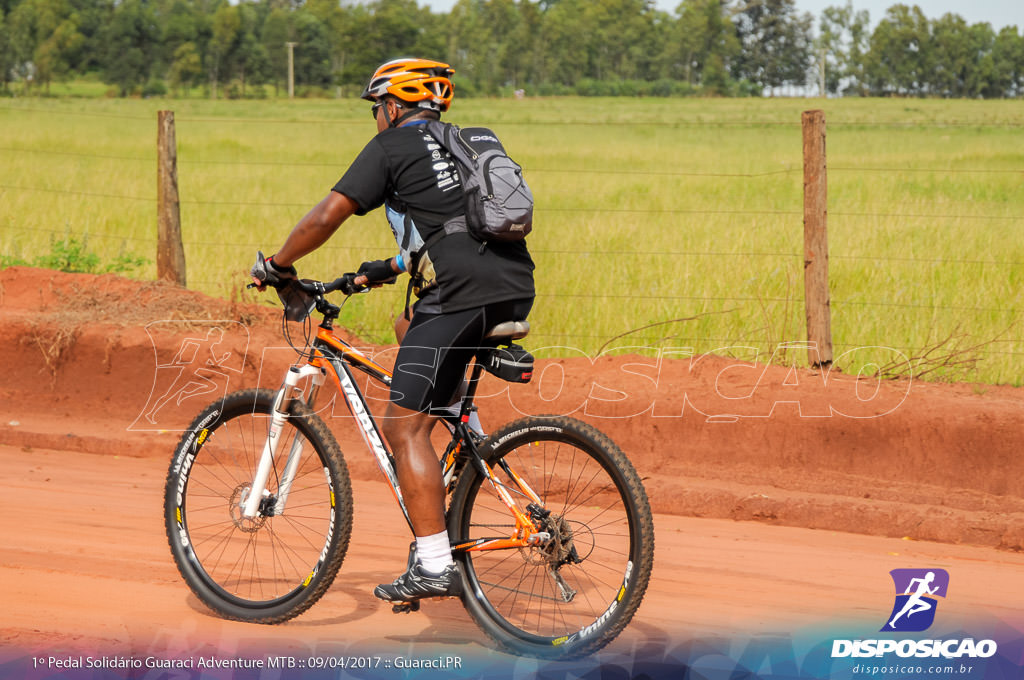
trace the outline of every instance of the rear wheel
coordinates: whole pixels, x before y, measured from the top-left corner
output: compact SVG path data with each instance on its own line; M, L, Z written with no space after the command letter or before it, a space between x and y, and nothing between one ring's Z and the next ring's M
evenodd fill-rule
M465 577L463 603L478 625L503 648L512 652L550 658L574 658L594 652L612 641L629 622L642 601L652 570L654 541L653 522L646 493L630 461L609 438L584 422L562 417L532 417L509 424L486 440L483 453L499 484L511 494L521 509L528 510L549 538L530 548L490 550L461 549L455 552ZM514 530L513 516L475 466L467 466L454 492L449 513L449 533L455 546L490 538L508 538ZM541 498L541 506L532 505L504 464Z
M181 575L198 598L224 618L274 624L299 615L319 599L330 585L344 558L351 533L352 503L350 480L340 451L328 427L302 404L295 400L281 433L273 467L255 518L246 518L242 513L268 433L275 393L266 389L236 392L208 407L195 419L181 439L169 469L165 491L165 523L170 547ZM282 487L285 466L293 453L298 463L290 489Z

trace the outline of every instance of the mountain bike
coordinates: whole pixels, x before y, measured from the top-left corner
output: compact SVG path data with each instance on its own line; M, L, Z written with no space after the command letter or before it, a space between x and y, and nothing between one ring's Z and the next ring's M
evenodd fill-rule
M217 614L229 619L269 624L284 622L306 611L326 592L341 566L349 543L354 509L345 459L330 429L315 412L318 392L326 382L340 393L412 530L392 456L354 375L357 370L386 388L393 373L334 334L333 326L342 308L325 299L331 291L360 292L349 274L332 282L293 281L283 296L286 320L302 320L305 333L301 347L292 342L287 321L281 321L284 334L301 355L278 390L248 389L229 394L199 412L178 443L166 479L164 514L170 548L181 575L194 594ZM447 491L446 523L453 554L463 578L461 601L477 625L504 651L547 658L575 658L594 652L612 641L634 616L647 588L653 561L654 540L652 516L645 490L631 463L611 439L586 423L567 417L523 417L482 438L468 426L478 382L487 366L497 362L529 331L526 321L506 322L490 330L471 367L467 390L458 415L441 419L452 435L439 461ZM419 602L394 605L395 612L417 611ZM311 315L314 310L322 319L313 336Z

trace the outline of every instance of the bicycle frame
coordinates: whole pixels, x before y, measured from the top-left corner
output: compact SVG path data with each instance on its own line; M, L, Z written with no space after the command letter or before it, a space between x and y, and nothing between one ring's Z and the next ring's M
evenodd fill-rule
M405 450L400 441L411 427L422 434L418 447L430 446L424 435L437 421L397 407L370 385L405 393L405 381L423 379L406 373L408 356L422 351L405 345L394 365L358 349L334 327L348 298L362 291L351 272L330 282L298 280L278 284L284 311L281 333L297 353L275 391L257 385L235 390L208 404L195 416L176 444L164 484L163 525L176 566L194 596L225 619L267 624L281 623L304 613L327 593L343 566L356 526L350 451L338 441L355 444L342 408L342 401L390 487L412 533L440 509L428 534L443 529L453 558L451 587L394 591L385 585L373 593L396 613L419 611L421 600L458 597L469 615L500 650L547 659L573 659L592 653L612 641L635 614L647 588L653 564L653 519L642 481L624 452L604 432L572 417L526 415L498 427L487 437L470 425L484 370L512 382L526 382L532 373L533 356L513 342L530 332L527 322L511 319L488 327L479 347L454 350L472 369L440 376L468 383L457 403L438 412L447 429L430 438L436 444L448 434L446 448ZM410 546L407 568L417 573L417 540ZM347 295L339 306L325 299L333 291ZM445 363L419 369L427 380ZM437 510L414 502L423 491ZM379 415L411 417L406 421L379 421ZM340 392L321 398L324 385ZM390 451L384 432L399 446Z
M412 525L397 476L395 461L353 376L352 369L358 369L385 386L391 386L392 373L335 335L329 319L319 326L307 362L289 367L284 384L278 393L267 437L249 495L243 503L243 515L251 519L258 514L277 450L279 435L293 400L300 399L312 410L321 385L328 379L343 397L360 433L390 487L411 531ZM518 548L534 545L550 539L550 534L539 530L531 515L544 512L542 500L504 460L499 463L502 469L516 484L518 493L529 501L526 511L520 508L509 489L495 478L492 468L484 461L468 427L469 417L483 366L474 360L469 386L458 419L442 419L452 432L452 439L441 459L444 485L448 488L454 474L458 455L464 455L491 484L492 488L515 519L515 529L510 536L480 538L452 546L453 552ZM275 514L283 514L287 498L302 452L302 441L297 437L292 444L280 481ZM298 387L303 380L310 381L307 390Z

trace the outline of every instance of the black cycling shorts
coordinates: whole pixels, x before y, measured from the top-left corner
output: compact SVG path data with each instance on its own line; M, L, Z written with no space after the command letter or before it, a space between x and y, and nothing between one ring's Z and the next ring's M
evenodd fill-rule
M428 412L433 408L442 408L454 402L465 376L466 368L482 343L485 333L498 324L507 321L526 319L533 303L533 298L505 301L451 313L414 313L409 327L397 354L389 399L399 407L418 412Z

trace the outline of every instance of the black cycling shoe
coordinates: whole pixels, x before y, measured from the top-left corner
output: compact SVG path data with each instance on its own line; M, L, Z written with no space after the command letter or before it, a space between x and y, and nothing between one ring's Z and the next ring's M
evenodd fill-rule
M460 595L462 591L461 575L456 564L452 564L446 567L444 571L437 575L424 571L421 564L417 561L403 574L392 583L378 585L374 590L374 594L377 598L391 602L413 602L424 598L441 597L455 597Z

